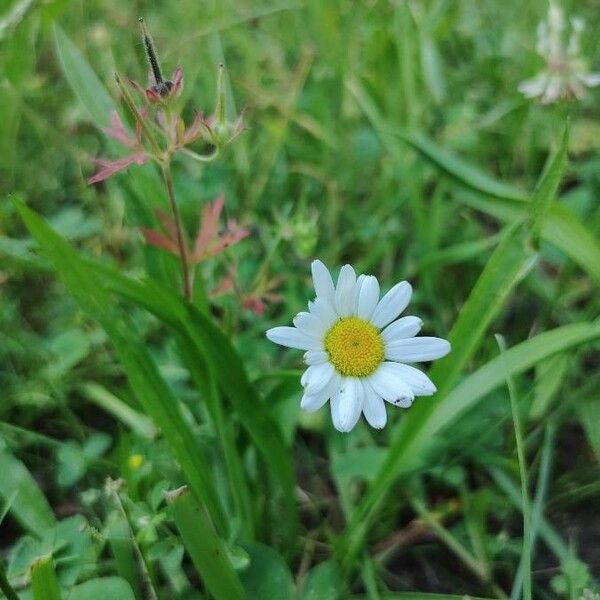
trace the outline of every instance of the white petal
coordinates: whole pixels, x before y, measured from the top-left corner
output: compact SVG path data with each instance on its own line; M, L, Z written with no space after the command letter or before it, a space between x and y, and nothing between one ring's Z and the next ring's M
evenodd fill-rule
M518 87L518 90L526 96L530 98L534 98L540 96L542 96L546 88L547 78L544 73L537 76L537 77L521 82Z
M352 314L356 315L358 310L358 300L362 286L366 278L366 275L362 274L357 277L355 292L354 305L353 309Z
M363 404L363 388L361 383L358 379L352 378L345 378L337 394L332 397L330 403L332 420L335 428L342 432L349 432L356 424L361 413Z
M322 391L332 378L335 372L334 366L329 362L321 364L309 366L301 378L301 383L305 388L305 393L308 395L314 395Z
M600 73L591 73L585 74L580 76L580 78L585 85L589 87L594 87L600 85Z
M320 408L333 396L338 392L341 385L341 378L336 372L328 384L319 393L312 395L304 394L301 400L301 408L309 412L314 412Z
M416 396L428 396L434 394L437 390L435 386L428 376L421 371L411 366L403 364L396 363L395 368L402 378L412 390Z
M304 350L323 350L322 342L314 338L307 335L294 327L276 327L268 330L266 333L267 338L273 342L286 347Z
M346 316L353 313L355 302L356 276L355 272L351 265L344 265L340 271L338 278L335 294L335 304L337 312L340 316Z
M386 425L387 419L387 415L385 405L383 400L374 390L368 381L366 379L363 383L364 393L363 408L363 412L368 423L374 428L381 429Z
M329 301L332 305L334 301L334 294L335 290L332 278L329 271L322 261L318 260L314 260L311 265L312 275L315 292L317 297Z
M309 366L314 365L318 365L328 361L329 357L328 353L324 351L319 350L317 351L309 351L304 354L304 362Z
M357 311L358 316L366 320L370 320L379 300L380 289L377 278L369 275L365 277L358 294Z
M396 368L396 363L383 362L374 374L369 377L368 381L375 392L385 400L397 406L406 407L411 405L414 398L414 393L402 377Z
M404 281L394 286L379 302L372 316L371 321L376 327L383 328L397 318L406 307L410 300L412 292L412 287L408 282Z
M415 316L406 316L395 321L386 327L382 333L382 337L385 343L390 343L402 339L413 337L418 334L424 322L419 318Z
M419 362L435 360L448 354L451 349L450 343L446 340L434 337L415 337L396 341L385 346L385 355L387 359L402 362Z
M339 318L332 304L328 301L318 297L315 301L308 304L310 313L321 320L327 329Z
M307 312L300 312L293 320L294 325L297 329L310 336L321 340L326 332L327 327L319 318Z

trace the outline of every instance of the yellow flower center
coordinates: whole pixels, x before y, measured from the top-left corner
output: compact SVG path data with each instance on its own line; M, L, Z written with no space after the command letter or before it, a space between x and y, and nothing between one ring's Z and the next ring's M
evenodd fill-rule
M384 345L378 329L369 322L357 317L352 316L342 318L333 325L326 334L324 340L324 346L329 356L331 362L339 373L345 376L356 377L366 377L372 374L384 360Z

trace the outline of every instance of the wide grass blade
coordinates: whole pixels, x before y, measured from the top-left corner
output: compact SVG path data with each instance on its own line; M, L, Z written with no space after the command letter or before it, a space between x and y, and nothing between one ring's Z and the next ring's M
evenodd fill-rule
M40 539L46 530L53 527L56 523L55 517L49 504L35 480L22 462L7 451L0 441L0 495L6 503L10 503L9 510L12 516L21 524L24 529Z
M451 354L436 363L429 374L438 387L438 398L444 396L448 390L452 388L462 370L476 350L493 319L497 316L517 284L535 264L535 255L529 251L524 233L521 227L514 226L508 229L490 258L463 306L449 336L452 347Z
M396 136L406 142L423 156L443 170L448 175L457 181L473 189L490 196L494 197L523 202L528 200L527 194L509 184L494 179L478 168L472 165L454 153L442 148L422 133L413 133L409 134L397 131Z
M48 224L19 201L15 200L15 205L27 227L46 255L52 262L66 285L84 310L101 323L116 349L132 389L147 413L161 430L178 460L191 488L201 503L205 504L219 531L224 534L228 529L224 510L217 495L209 468L202 457L193 431L183 416L177 399L160 374L144 343L138 336L131 320L114 309L102 285L65 240L52 230Z
M361 83L356 78L351 78L346 81L346 86L350 91L378 134L388 150L393 154L398 154L398 137L409 144L422 155L435 164L454 179L472 188L490 196L523 202L528 200L527 194L510 185L492 178L484 172L465 161L453 153L441 148L431 140L421 133L414 133L410 134L402 132L385 120Z
M216 534L210 521L202 508L189 493L185 487L166 494L167 498L176 525L181 535L185 547L199 575L210 593L217 600L243 600L246 596L241 583L228 558L225 545Z
M551 159L547 168L542 175L531 198L530 213L531 228L533 237L537 240L544 221L550 207L556 196L557 191L565 170L567 163L567 153L569 133L569 126L567 121L558 151Z
M543 175L534 193L532 206L527 205L527 195L490 178L452 154L439 148L432 142L420 134L416 136L401 136L404 140L420 151L422 155L450 175L457 181L484 195L474 198L467 195L457 195L458 200L507 221L526 218L528 214L534 215L541 239L559 249L583 269L600 285L600 243L595 235L576 217L568 207L561 204L551 204L566 163L568 129L565 130L559 150L552 160L548 169Z
M415 149L425 158L457 182L479 193L475 197L459 194L457 199L506 221L520 220L528 216L530 198L527 193L509 184L497 180L450 151L441 147L420 132L409 134L401 131L386 122L360 82L351 77L345 84L373 126L388 151L397 157L399 153L397 140L401 139ZM567 131L566 129L560 148L551 164L555 167L552 171L548 170L544 173L537 188L539 192L536 212L541 224L539 234L544 241L556 247L582 268L600 285L600 243L596 237L566 206L551 203L553 186L559 172L566 166ZM540 183L551 173L543 187Z
M54 566L53 560L51 555L47 555L37 560L31 567L31 579L33 596L34 600L62 600L62 596L60 590Z
M48 224L16 199L15 204L34 237L54 264L69 288L84 308L104 325L120 355L127 373L131 368L130 383L135 384L140 401L155 423L169 440L186 474L191 489L203 501L207 501L210 514L217 517L223 526L222 510L213 490L206 467L202 463L192 435L176 407L178 403L158 373L142 343L134 343L129 322L106 311L111 301L106 296L107 290L111 290L145 308L184 337L188 346L200 362L209 361L220 387L230 399L245 428L260 451L273 476L283 489L286 506L286 519L291 537L297 523L294 490L295 482L291 454L278 427L249 380L239 356L227 338L214 323L197 308L187 303L152 280L142 283L126 278L112 268L81 259L70 245L50 228Z
M55 23L54 28L55 47L64 73L69 83L81 102L82 107L86 110L92 121L100 125L108 125L111 111L115 109L115 105L105 87L77 48L59 25Z

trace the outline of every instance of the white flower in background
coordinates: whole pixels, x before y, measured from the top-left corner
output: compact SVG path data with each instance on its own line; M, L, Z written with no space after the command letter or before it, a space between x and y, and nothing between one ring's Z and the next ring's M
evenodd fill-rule
M529 98L538 98L542 104L550 104L562 99L566 99L574 97L579 99L585 95L586 88L600 85L600 73L589 73L585 59L580 56L580 37L585 25L584 21L579 18L572 18L567 22L560 7L550 1L548 19L538 24L536 49L538 53L546 62L546 67L533 78L522 82L518 87L519 91Z
M432 395L437 389L424 373L406 363L429 361L443 357L450 351L449 341L434 337L416 337L423 323L417 316L399 317L410 301L412 289L407 281L399 283L380 299L380 290L377 278L368 274L357 277L351 265L343 265L335 287L329 270L320 260L312 262L312 275L317 299L308 304L309 312L301 312L293 319L294 327L275 327L266 332L268 339L283 346L305 350L304 360L308 366L301 379L304 391L300 407L311 412L319 410L329 399L333 424L339 431L348 432L355 426L362 412L370 426L382 429L388 421L384 401L403 408L410 407L415 397Z

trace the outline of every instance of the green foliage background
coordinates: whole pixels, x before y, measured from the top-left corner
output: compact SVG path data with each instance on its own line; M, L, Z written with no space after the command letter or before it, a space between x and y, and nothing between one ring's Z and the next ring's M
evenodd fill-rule
M523 579L532 576L535 598L578 598L600 578L599 461L600 453L600 294L600 121L598 88L581 101L544 107L523 99L516 86L543 66L535 50L535 26L547 14L546 2L442 1L162 2L21 0L0 3L0 544L6 576L21 598L147 598L333 598L453 598L442 593L519 598ZM430 370L440 392L406 412L394 411L382 433L361 425L348 436L333 431L326 408L313 416L299 413L300 353L279 351L263 337L270 325L288 323L310 297L309 262L317 256L333 267L347 262L379 277L384 288L408 278L416 289L410 311L424 317L426 334L451 337L454 352ZM141 13L153 31L165 71L184 66L186 114L213 111L217 62L226 63L231 115L245 106L248 131L208 167L181 158L174 166L178 198L188 233L194 233L203 206L223 192L227 214L251 230L250 237L200 268L205 293L192 308L180 301L176 260L144 245L138 227L156 224L152 209L168 206L156 172L136 166L96 187L86 185L95 157L119 154L101 131L116 100L114 70L143 82L147 71L136 25ZM531 570L522 557L522 501L506 375L513 376L528 468L533 557ZM591 1L564 4L565 11L587 19L582 48L593 71L600 71L599 5ZM272 289L281 297L260 316L242 306L249 297ZM225 275L236 273L236 293L214 296ZM165 503L163 493L185 484L192 490ZM104 491L105 478L124 479L121 488ZM504 335L508 349L501 357L495 333Z

